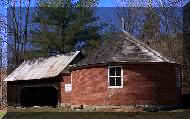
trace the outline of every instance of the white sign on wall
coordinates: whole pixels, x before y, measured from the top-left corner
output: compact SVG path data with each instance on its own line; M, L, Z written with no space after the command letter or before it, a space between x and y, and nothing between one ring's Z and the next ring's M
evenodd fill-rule
M65 92L69 92L72 91L72 85L70 84L65 84Z

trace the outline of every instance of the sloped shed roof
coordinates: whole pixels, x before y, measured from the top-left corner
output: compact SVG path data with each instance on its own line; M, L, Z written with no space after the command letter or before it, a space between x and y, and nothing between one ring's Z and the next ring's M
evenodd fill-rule
M84 56L80 61L76 63L76 66L82 66L92 64L104 63L115 62L135 62L133 63L142 62L167 62L174 63L163 56L159 53L152 49L148 46L138 40L127 32L122 32L120 33L116 33L111 35L107 41L97 48L93 50L90 50L90 52L86 52Z
M76 51L78 52L73 52L68 54L56 56L53 56L46 59L47 58L41 59L43 58L40 58L34 61L26 61L24 62L5 79L5 81L9 81L24 80L41 79L45 78L54 77L60 74L73 60L79 53L81 51Z

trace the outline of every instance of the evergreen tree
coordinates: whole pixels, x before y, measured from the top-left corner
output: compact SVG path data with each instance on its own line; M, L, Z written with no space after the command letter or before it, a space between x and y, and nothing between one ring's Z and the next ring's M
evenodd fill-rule
M98 18L94 16L92 8L84 7L82 7L78 4L82 4L82 2L72 2L72 0L58 0L50 1L52 0L47 0L45 1L40 1L38 11L35 17L34 22L39 24L39 28L37 30L33 31L33 36L34 36L31 41L33 46L37 49L39 55L43 55L47 56L52 54L57 54L64 53L80 49L83 46L93 47L98 45L99 44L101 39L101 35L99 33L103 27L104 26L102 23L98 22Z

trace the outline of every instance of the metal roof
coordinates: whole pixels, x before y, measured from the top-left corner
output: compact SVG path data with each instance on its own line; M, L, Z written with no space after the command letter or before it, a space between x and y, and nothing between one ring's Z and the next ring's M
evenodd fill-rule
M75 58L79 53L81 51L76 51L71 53L62 55L54 56L47 58L40 58L33 61L25 61L9 75L4 81L8 81L25 80L42 79L47 78L54 77L60 74Z

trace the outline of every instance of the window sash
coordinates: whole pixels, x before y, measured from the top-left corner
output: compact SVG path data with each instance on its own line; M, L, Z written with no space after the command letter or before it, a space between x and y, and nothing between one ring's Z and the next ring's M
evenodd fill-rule
M116 67L113 66L109 67L109 76L122 76L121 75L122 71L121 73L122 70L122 67L118 66L114 66ZM116 69L119 68L121 70ZM111 71L111 69L113 70L115 71ZM111 74L112 73L114 74ZM119 72L119 75L118 74Z
M121 76L108 76L110 77L114 77L112 78L117 77L123 77Z
M123 86L123 70L122 66L112 66L108 66L108 84L109 86L107 87L112 88L122 88ZM115 76L110 76L110 69L111 69L114 68L115 72L114 70ZM118 68L120 68L120 72L119 70L120 74L120 76L116 76L117 73L116 68L120 67ZM113 80L114 77L114 85L111 85L111 81L109 80ZM117 78L120 78L120 84L119 86L117 81L118 79Z

